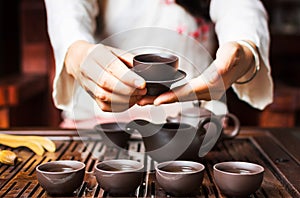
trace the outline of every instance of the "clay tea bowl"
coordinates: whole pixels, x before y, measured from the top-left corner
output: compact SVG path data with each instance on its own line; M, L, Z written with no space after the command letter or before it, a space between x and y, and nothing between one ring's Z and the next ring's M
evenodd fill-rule
M142 181L144 169L144 165L138 161L123 159L119 159L115 160L111 160L103 161L95 165L95 174L97 181L101 188L108 192L111 196L128 196L133 194L141 183Z
M198 194L203 181L205 167L201 163L190 161L169 161L160 163L155 167L156 171L156 178L159 185L169 194L173 196L194 196Z
M134 67L132 69L133 71L145 79L146 83L147 91L148 89L147 95L155 96L160 94L169 90L172 84L184 78L186 75L185 71L178 70L178 57L174 55L166 53L151 53L147 54L142 54L136 55L133 59L133 63Z
M178 69L178 57L174 55L165 53L151 53L147 54L142 54L136 55L133 59L133 66L134 64L133 70L141 76L146 80L150 80L161 81L168 79L172 79L175 75Z
M85 164L79 161L71 160L60 160L58 161L53 161L38 165L36 168L36 173L37 179L39 183L46 192L51 195L72 195L74 191L80 187L83 181L85 173Z
M127 123L119 122L111 122L109 123L104 123L96 125L94 128L100 134L105 145L109 147L115 147L126 148L128 144L128 140L129 140L131 135L127 129L127 131L125 130L126 126Z
M236 161L231 161L227 162L222 162L214 165L213 170L214 177L217 185L224 194L229 196L236 197L246 197L257 191L261 185L263 180L264 171L263 167L257 164L253 163Z

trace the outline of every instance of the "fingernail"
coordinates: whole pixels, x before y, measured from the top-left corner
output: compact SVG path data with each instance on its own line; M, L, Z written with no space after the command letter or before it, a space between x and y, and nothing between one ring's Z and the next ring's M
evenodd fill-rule
M145 86L145 81L142 79L136 79L134 82L135 86L138 88L144 88Z

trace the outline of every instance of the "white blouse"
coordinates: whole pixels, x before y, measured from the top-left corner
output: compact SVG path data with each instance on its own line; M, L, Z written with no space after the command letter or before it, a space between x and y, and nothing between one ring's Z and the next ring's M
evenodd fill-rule
M85 120L95 117L104 122L114 119L123 120L133 119L137 117L148 118L155 122L162 122L170 114L177 114L182 107L180 103L163 105L156 107L150 105L145 107L134 106L127 111L119 113L102 112L93 100L66 71L64 64L64 59L69 46L77 40L85 40L92 43L102 43L136 53L148 51L169 51L181 57L180 68L186 71L189 79L200 74L209 64L212 60L211 56L214 51L214 32L216 34L220 45L229 41L250 40L254 42L258 48L262 59L261 64L261 69L258 74L251 82L242 85L232 84L233 89L240 99L259 109L263 109L273 101L273 84L270 72L269 57L269 34L267 20L267 14L261 2L257 0L211 0L210 7L210 16L213 23L208 23L201 19L195 19L180 6L171 0L128 0L124 1L116 0L45 0L48 22L48 30L56 61L56 70L53 88L53 97L56 107L63 110L63 115L65 119Z

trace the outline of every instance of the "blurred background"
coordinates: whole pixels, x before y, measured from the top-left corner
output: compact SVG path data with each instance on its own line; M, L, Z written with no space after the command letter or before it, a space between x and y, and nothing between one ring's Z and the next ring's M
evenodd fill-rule
M52 51L47 34L46 19L46 14L43 0L15 0L3 1L0 1L0 118L0 128L33 127L57 127L61 121L60 116L60 111L55 108L51 97L52 87L52 82L54 74L54 61ZM269 22L271 33L271 46L270 60L272 69L272 73L275 83L275 96L273 104L269 105L265 110L261 111L252 108L247 104L237 99L237 98L231 89L227 91L229 111L237 115L243 126L282 127L289 127L300 126L300 0L262 0L269 14Z

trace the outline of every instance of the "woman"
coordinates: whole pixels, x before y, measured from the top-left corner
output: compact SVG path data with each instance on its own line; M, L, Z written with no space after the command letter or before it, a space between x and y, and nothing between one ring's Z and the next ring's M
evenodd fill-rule
M159 122L163 121L168 114L175 114L181 109L186 101L219 99L231 85L240 99L246 101L255 108L262 109L272 102L273 94L273 85L268 57L269 53L269 35L266 12L261 2L257 0L214 0L208 1L133 0L120 1L114 0L63 0L59 1L51 0L45 0L47 11L49 36L53 47L56 61L56 71L53 95L56 106L63 110L64 122L62 126L67 127L91 127L97 122L126 121L139 117L147 118ZM188 73L187 82L157 97L148 97L144 79L130 71L133 54L146 52L149 48L153 51L169 51L182 56L183 62L180 67ZM214 32L217 36L219 48L214 56L214 54ZM215 58L211 65L207 67L209 62L208 53Z

